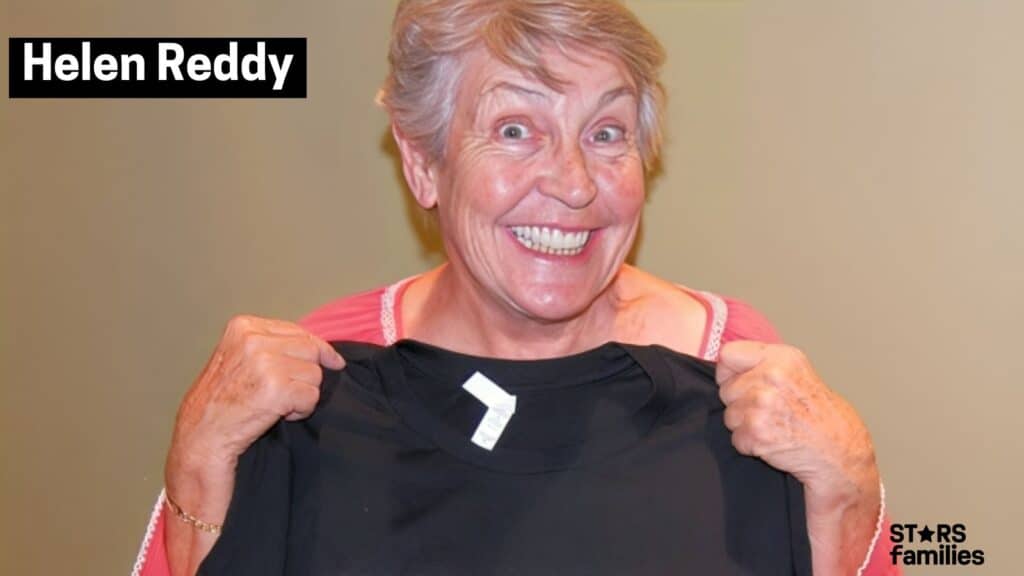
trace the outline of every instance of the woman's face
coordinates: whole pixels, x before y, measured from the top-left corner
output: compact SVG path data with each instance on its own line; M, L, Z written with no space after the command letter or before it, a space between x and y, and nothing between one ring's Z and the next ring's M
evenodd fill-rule
M636 89L622 63L597 53L574 53L571 60L556 49L546 51L547 68L565 84L557 91L479 51L469 55L459 89L445 156L436 168L436 200L442 232L452 267L475 284L485 298L529 319L550 322L570 319L584 312L606 288L622 265L635 237L644 200L644 172L636 138L638 123Z

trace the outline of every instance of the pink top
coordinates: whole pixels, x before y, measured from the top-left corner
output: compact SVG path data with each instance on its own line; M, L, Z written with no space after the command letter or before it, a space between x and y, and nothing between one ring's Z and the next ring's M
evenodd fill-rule
M346 340L389 345L401 338L401 299L413 276L391 285L334 300L315 310L300 321L301 325L314 334L327 341ZM782 341L774 328L762 314L743 301L679 286L703 305L708 317L699 354L700 358L715 361L722 345L732 340L754 340L773 343ZM165 513L165 494L161 491L153 510L142 544L132 571L132 576L170 576L164 539ZM876 535L860 572L863 576L887 576L900 574L901 570L890 562L890 522L884 511L884 492Z

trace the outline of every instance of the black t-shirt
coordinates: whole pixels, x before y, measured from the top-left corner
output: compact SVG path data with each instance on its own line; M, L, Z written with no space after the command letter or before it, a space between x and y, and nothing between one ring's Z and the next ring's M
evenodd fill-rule
M199 574L435 575L652 574L811 574L811 562L801 486L795 479L754 458L742 456L731 446L711 363L656 346L610 344L570 357L531 361L504 360L467 356L405 339L388 348L358 343L334 343L348 364L342 372L325 370L320 402L312 417L300 422L278 424L243 454L223 533L201 567ZM478 372L499 389L495 400L463 385Z

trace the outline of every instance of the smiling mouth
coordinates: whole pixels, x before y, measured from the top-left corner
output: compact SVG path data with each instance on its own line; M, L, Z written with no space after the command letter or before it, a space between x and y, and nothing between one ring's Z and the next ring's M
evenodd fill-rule
M526 248L539 253L565 256L572 256L582 252L590 238L591 230L573 231L565 231L560 229L541 226L513 226L509 228L518 242Z

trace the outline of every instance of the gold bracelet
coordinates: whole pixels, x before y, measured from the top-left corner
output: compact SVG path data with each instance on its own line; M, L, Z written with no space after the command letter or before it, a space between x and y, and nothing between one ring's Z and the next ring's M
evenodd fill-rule
M168 506L175 516L182 521L202 531L213 534L220 534L222 530L222 525L206 522L184 511L165 491L165 499Z

